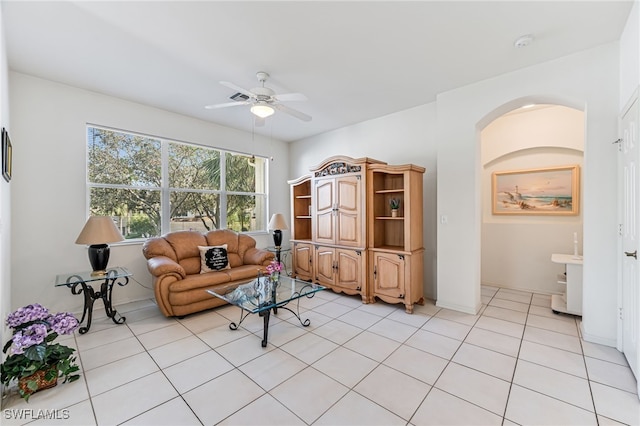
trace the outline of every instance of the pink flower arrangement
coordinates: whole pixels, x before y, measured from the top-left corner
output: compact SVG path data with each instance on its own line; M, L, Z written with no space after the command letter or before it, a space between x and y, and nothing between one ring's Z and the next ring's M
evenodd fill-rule
M267 264L266 270L267 268L267 272L271 277L273 279L277 278L277 277L281 271L282 271L283 267L282 263L277 261L278 260L272 260L268 266Z

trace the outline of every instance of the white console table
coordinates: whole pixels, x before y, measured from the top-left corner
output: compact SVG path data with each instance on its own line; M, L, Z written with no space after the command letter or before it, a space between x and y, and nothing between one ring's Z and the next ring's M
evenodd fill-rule
M583 260L581 256L576 256L569 254L552 254L551 262L565 265L565 274L558 275L558 283L566 285L566 290L564 294L558 295L552 295L552 309L555 313L559 312L582 316L582 311L583 293L582 289L583 275L582 264L583 266Z

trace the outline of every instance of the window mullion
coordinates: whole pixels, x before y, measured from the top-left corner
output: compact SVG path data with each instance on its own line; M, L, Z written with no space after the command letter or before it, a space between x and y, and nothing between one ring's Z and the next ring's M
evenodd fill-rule
M171 207L170 200L169 177L169 143L163 140L161 143L161 228L163 234L171 231Z
M222 150L220 157L220 188L221 192L220 197L220 229L227 229L227 200L226 179L226 157L228 154Z

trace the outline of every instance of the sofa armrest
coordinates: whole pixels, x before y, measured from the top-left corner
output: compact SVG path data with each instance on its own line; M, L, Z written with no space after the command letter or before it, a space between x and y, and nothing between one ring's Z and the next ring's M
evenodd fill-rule
M171 259L165 256L158 256L147 259L147 264L149 272L154 276L158 277L170 273L176 273L180 275L183 279L186 277L186 273L183 267Z
M247 250L244 255L243 264L248 265L267 265L275 258L275 254L266 250L253 247Z

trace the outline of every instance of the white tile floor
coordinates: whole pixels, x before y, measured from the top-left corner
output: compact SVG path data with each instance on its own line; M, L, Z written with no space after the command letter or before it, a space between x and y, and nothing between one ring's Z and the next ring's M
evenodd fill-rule
M483 312L475 316L438 308L432 303L416 307L414 315L405 314L403 306L381 303L363 305L358 298L325 291L301 302L302 317L311 318L311 327L303 328L292 314L282 310L272 319L268 347L261 348L262 319L251 315L236 332L229 329L228 323L239 319L239 308L227 306L177 320L164 318L151 300L117 307L128 318L124 325L116 325L98 313L89 334L69 336L64 343L76 347L83 372L80 380L32 395L28 405L13 392L3 398L2 424L129 425L358 425L473 425L543 425L640 424L640 404L636 391L636 382L622 354L612 348L582 341L575 317L552 314L548 296L484 286L482 290Z

